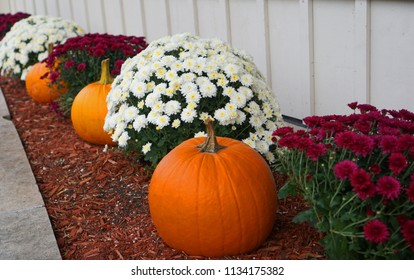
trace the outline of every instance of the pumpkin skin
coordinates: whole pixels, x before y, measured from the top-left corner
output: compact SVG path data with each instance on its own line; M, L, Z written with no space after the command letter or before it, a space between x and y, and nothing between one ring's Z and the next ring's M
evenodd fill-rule
M149 207L153 222L163 240L170 246L176 249L184 251L188 254L209 257L217 257L240 254L253 250L263 243L270 233L275 222L277 207L277 200L275 182L269 166L257 152L241 141L223 137L217 137L218 144L227 147L215 153L200 152L197 146L203 142L203 138L195 138L185 141L175 148L162 159L154 171L149 188Z
M107 111L108 113L106 99L107 95L111 89L110 79L108 79L109 71L109 63L105 66L103 61L102 63L102 71L103 73L100 81L92 83L84 87L76 96L73 102L71 110L71 120L76 133L84 140L91 143L101 145L115 145L111 137L103 128ZM104 69L104 67L108 67L108 69Z
M26 89L29 96L35 101L41 103L49 103L54 100L58 98L58 96L63 94L67 91L63 85L53 84L48 77L42 78L40 77L47 75L50 71L45 62L38 62L31 67L28 72L26 78Z

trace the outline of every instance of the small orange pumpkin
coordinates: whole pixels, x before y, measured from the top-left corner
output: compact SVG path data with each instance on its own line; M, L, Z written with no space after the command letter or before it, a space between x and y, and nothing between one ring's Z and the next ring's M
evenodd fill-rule
M175 148L162 159L154 171L149 188L149 207L153 222L161 238L170 246L176 249L184 251L190 255L200 255L210 257L219 257L229 255L241 254L255 249L264 242L270 233L275 222L277 206L276 188L274 178L268 165L262 157L257 152L241 141L223 137L216 137L210 120L206 122L208 136L203 144L203 138L193 138L185 141Z
M31 67L28 72L26 78L26 89L29 96L35 101L42 103L49 103L57 98L66 92L66 88L61 85L52 83L49 77L50 70L45 62L38 62Z
M101 62L101 77L99 81L90 84L86 86L76 95L71 108L71 118L74 129L79 136L86 141L94 144L103 145L114 145L114 143L109 135L103 128L107 111L107 106L106 99L107 95L111 89L111 84L113 80L109 72L109 59L106 59Z

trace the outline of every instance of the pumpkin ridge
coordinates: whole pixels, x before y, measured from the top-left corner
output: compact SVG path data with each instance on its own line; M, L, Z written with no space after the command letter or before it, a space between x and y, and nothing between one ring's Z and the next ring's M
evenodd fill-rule
M237 246L237 252L240 253L240 245L245 243L244 242L244 235L243 233L241 221L242 221L241 216L241 210L239 202L237 198L236 193L234 186L234 180L230 177L228 172L225 172L226 179L225 181L231 183L228 185L230 185L228 189L232 196L233 201L234 201L237 208L238 221L237 226L238 224L238 234L241 238L239 240L235 240L232 242L238 242ZM215 162L215 163L220 165L220 169L229 170L227 165L226 163L226 159L222 157L219 157ZM223 242L223 244L227 243L225 242L227 237L228 236L224 235ZM223 176L223 174L220 175ZM220 214L223 215L223 213Z

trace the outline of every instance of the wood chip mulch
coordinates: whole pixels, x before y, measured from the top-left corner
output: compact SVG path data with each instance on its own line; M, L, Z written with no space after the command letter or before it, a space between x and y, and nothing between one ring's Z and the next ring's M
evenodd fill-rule
M63 259L75 259L79 260L98 259L204 259L199 256L189 256L182 252L171 248L162 241L152 223L148 207L147 197L150 175L143 165L113 148L105 152L103 147L89 144L80 139L73 130L70 119L64 118L52 111L49 105L43 105L36 103L27 95L24 82L0 76L0 85L5 96L13 122L19 134L47 209L60 251ZM324 259L323 248L318 241L322 236L315 230L306 224L296 224L291 222L292 217L306 208L300 198L288 198L280 201L276 222L271 234L264 244L257 250L243 255L225 257L221 259ZM285 178L275 172L276 186L281 187Z

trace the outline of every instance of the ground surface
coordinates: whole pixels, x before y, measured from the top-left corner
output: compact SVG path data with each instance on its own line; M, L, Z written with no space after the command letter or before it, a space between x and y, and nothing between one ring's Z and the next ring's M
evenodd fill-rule
M8 78L0 77L0 84L7 101L13 122L18 130L48 212L61 254L64 259L204 259L199 256L189 256L182 252L172 249L162 241L152 223L148 207L147 196L150 174L141 164L114 149L104 152L102 147L89 144L80 139L73 130L70 119L63 118L51 110L50 106L37 104L26 93L24 83ZM305 224L296 224L291 222L292 217L305 208L300 198L289 198L280 201L277 217L272 233L262 246L255 251L243 255L226 257L222 259L292 259L323 258L322 247L318 242L320 235L312 228ZM283 183L284 178L275 172L275 178L279 188Z

